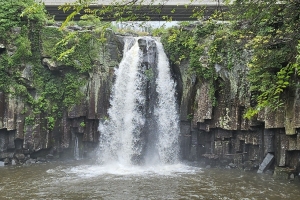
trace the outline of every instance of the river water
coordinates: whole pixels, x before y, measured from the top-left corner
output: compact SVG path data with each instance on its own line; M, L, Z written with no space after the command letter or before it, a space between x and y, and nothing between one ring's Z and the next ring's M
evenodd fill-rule
M118 164L108 166L88 164L87 161L70 161L68 162L56 162L41 164L36 164L29 166L12 166L0 168L0 199L90 199L131 199L220 199L224 200L235 199L259 199L279 200L283 199L296 200L300 200L300 183L297 181L292 182L285 180L274 180L271 175L261 174L256 174L252 172L243 172L238 170L214 169L203 169L182 164L146 167L132 166L122 166Z

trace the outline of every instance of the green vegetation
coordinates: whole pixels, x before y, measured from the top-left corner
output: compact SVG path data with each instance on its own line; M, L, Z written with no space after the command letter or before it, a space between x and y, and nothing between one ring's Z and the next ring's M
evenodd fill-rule
M0 43L4 45L7 50L7 54L2 54L0 58L0 90L6 92L12 92L16 94L26 95L26 89L23 84L20 84L20 74L22 69L27 62L32 58L33 54L32 49L33 45L31 39L30 41L29 34L35 29L41 28L41 27L45 22L47 16L42 8L43 7L38 7L33 11L29 11L31 6L36 4L34 0L20 0L16 1L0 1ZM43 17L39 16L43 15ZM32 20L36 22L30 21Z
M210 97L214 103L215 101L215 91L216 85L215 81L217 77L214 67L215 64L222 62L223 58L219 52L221 49L222 40L217 39L211 40L211 35L218 35L220 30L222 30L219 25L212 21L208 21L208 22L200 24L199 23L186 26L186 22L177 27L170 28L166 31L161 31L161 40L164 45L164 47L170 58L170 61L174 64L180 64L184 60L188 59L190 68L189 67L190 74L196 74L200 81L208 81L210 84Z
M83 120L80 124L80 127L84 128L86 125L84 121Z
M25 124L28 125L40 124L43 119L47 124L47 129L52 130L57 120L63 116L63 111L69 109L74 105L79 103L85 96L81 89L88 78L88 73L93 70L95 59L99 59L98 53L105 41L105 31L98 29L94 31L74 31L44 26L53 19L47 15L43 4L37 3L33 0L18 0L14 1L0 1L0 43L5 46L5 51L1 52L0 57L0 91L17 96L19 100L25 103L25 108L22 112L25 117ZM51 57L53 63L63 67L63 71L59 70L50 70L41 64L41 57ZM30 72L28 77L23 77L27 72Z
M275 1L269 0L265 0L258 3L254 1L236 1L233 6L231 19L235 20L232 30L240 35L238 36L246 39L244 47L252 51L252 56L248 64L249 70L249 74L248 78L251 85L250 90L254 93L257 104L247 110L245 117L250 118L254 116L263 108L268 107L272 109L276 109L280 108L284 105L288 92L296 87L296 81L298 77L299 65L296 58L300 56L298 49L300 37L300 18L299 1L280 1L280 4Z

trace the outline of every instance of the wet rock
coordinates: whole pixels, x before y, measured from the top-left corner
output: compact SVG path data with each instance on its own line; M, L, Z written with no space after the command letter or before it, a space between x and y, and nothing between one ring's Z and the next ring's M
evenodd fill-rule
M10 159L9 158L5 158L4 160L4 164L7 165L11 163Z
M82 28L87 30L91 30L95 29L95 26L83 26Z
M272 175L273 173L273 171L271 170L266 170L265 173L266 174Z
M49 155L46 155L46 159L53 159L55 157L51 154L47 154Z
M74 26L69 26L68 29L78 31L78 30L82 30L82 27L81 27L77 25L72 25Z
M274 159L274 155L269 153L268 153L261 164L260 165L258 170L257 173L263 173L263 171L267 169L272 163Z
M52 25L59 27L62 25L62 22L56 22Z
M52 71L56 70L60 70L64 68L66 66L61 65L60 63L56 62L53 60L48 58L44 58L42 61L42 64L46 66Z
M47 160L45 158L39 157L37 158L37 162L46 162Z
M17 163L13 158L11 164L12 166L13 164L13 166L17 164Z
M25 155L23 154L15 154L15 156L14 156L17 160L21 162L25 160Z
M275 167L275 168L274 172L273 177L278 180L285 180L289 179L289 170L287 168L281 167Z
M216 71L218 74L224 81L228 79L229 77L229 73L227 69L226 67L225 69L225 67L218 64L214 64L216 65L214 66Z
M6 164L2 161L0 161L0 167L6 166L4 165Z
M14 27L10 29L12 30L11 31L15 34L19 34L21 31L21 27Z
M290 174L289 178L291 179L295 179L295 175L293 174L294 173Z
M28 165L30 165L36 163L36 160L34 159L28 159L25 164Z
M244 171L251 171L253 167L253 165L251 161L245 161L244 164Z
M34 88L33 83L33 70L32 72L33 65L29 64L26 64L25 67L22 72L20 79L20 82L21 80L23 84L28 88Z
M237 167L234 163L230 163L227 165L231 168L236 168Z
M204 168L209 169L212 167L209 165L208 165Z

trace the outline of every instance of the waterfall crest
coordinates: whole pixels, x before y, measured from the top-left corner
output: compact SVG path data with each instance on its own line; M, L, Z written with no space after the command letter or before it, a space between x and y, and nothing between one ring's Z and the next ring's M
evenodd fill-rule
M175 89L176 83L172 79L168 60L161 43L149 37L141 38L125 38L123 58L119 66L115 71L115 81L112 89L112 93L110 102L111 106L108 112L108 119L100 123L99 128L100 134L100 141L98 154L99 162L103 164L119 163L123 165L144 164L150 165L163 164L173 164L178 162L179 146L178 142L179 132L177 105L175 95Z

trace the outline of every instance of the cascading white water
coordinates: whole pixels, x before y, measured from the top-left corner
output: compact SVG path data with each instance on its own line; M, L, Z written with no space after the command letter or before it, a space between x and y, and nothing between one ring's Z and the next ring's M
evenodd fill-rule
M157 85L158 98L159 100L158 105L155 110L155 114L158 119L158 141L157 146L161 161L161 162L166 163L174 163L178 161L179 147L178 138L180 130L178 120L177 106L175 96L175 92L176 83L171 78L169 63L168 59L160 42L156 42L157 49L158 53L158 76L156 81Z
M155 84L157 97L148 101L154 101L154 113L145 113L150 104L146 100L147 98L145 88L149 87L149 79L146 75L147 66L143 62L143 57L145 53L141 49L138 41L140 38L125 38L124 56L119 66L115 73L116 77L112 92L111 101L111 106L108 112L109 119L99 124L99 129L101 134L100 138L99 157L100 162L104 164L117 163L128 166L136 163L135 159L143 160L148 164L172 164L178 161L179 146L178 141L179 132L178 117L175 95L175 82L172 80L167 57L164 52L162 44L155 40L158 57L156 68L157 73ZM144 158L148 155L153 156L154 154L145 153L146 142L156 143L148 145L148 152L156 152L157 156L151 162L147 162L148 158ZM147 121L150 115L154 115L150 118L155 120L155 129L145 133L145 126L153 126ZM146 54L148 50L148 43L153 42L153 38L142 38L147 43ZM145 139L145 134L157 135L152 139ZM149 63L149 60L145 62Z
M78 136L75 136L74 147L74 156L75 160L80 160L80 154L79 145Z
M141 60L141 52L137 43L130 47L134 38L125 38L124 56L119 66L119 68L115 70L116 79L113 87L111 101L111 107L108 111L109 119L99 126L101 134L100 139L100 161L105 163L112 162L119 162L125 165L131 164L131 159L134 154L140 154L141 149L135 148L134 143L139 140L139 136L138 129L144 125L144 118L136 108L136 104L142 104L145 100L141 94L141 90L138 90L142 80L141 76L138 71Z

